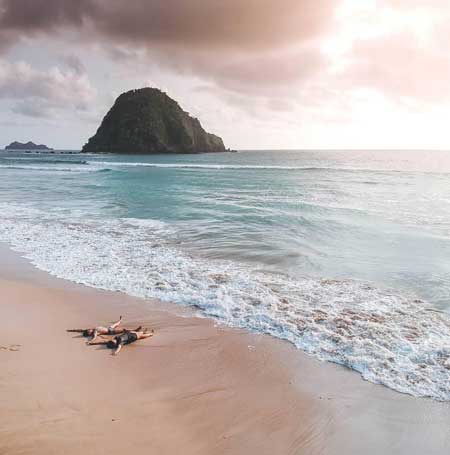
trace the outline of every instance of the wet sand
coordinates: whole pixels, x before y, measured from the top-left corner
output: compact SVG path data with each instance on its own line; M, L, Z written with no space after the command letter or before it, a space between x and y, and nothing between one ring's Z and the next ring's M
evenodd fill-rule
M189 311L176 306L137 299L118 293L96 290L55 278L35 269L27 262L0 245L0 366L0 454L113 454L131 450L149 454L437 454L447 454L450 446L450 404L415 398L363 381L358 374L340 366L320 362L307 356L289 344L269 337L218 326L211 320L194 317ZM66 328L108 324L121 314L125 325L131 327L141 323L155 329L155 337L124 348L117 358L102 346L86 346L84 338L64 332Z

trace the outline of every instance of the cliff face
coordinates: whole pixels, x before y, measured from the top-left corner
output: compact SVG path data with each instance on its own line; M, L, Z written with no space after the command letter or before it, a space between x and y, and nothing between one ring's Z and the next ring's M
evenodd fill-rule
M83 148L82 152L105 153L141 154L180 153L203 153L226 152L222 139L215 135L207 133L202 127L198 119L192 117L186 112L182 110L178 103L161 91L153 88L145 88L129 91L119 96L110 110L105 117L96 133Z

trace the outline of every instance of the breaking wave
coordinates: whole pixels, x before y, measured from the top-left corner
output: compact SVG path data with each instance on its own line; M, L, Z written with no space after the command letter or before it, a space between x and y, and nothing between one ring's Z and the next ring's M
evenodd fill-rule
M229 169L232 170L236 170L240 169L245 170L310 170L329 169L327 168L318 168L312 167L290 166L266 165L245 165L223 164L203 164L181 163L157 163L135 162L125 162L103 161L89 161L89 164L96 164L125 167L143 167L158 168L181 169L200 169L223 170Z
M112 169L106 168L93 167L83 166L46 166L26 165L6 164L8 165L0 164L0 169L21 170L39 171L54 172L92 172L107 171Z
M364 173L368 172L375 173L401 173L405 171L397 169L387 168L372 169L360 167L347 167L325 166L300 166L278 165L253 165L225 164L181 163L160 163L138 162L99 161L92 160L86 162L89 164L106 165L116 167L141 167L156 168L179 169L229 170L273 170L296 171L325 171L357 173ZM443 169L439 171L433 171L427 170L425 171L413 170L408 171L413 174L415 173L436 174L448 175L450 172Z
M3 161L17 161L21 162L22 161L26 162L30 161L34 163L43 164L56 164L79 165L87 165L89 164L87 160L60 159L43 158L37 157L2 157L0 160Z
M358 371L365 379L414 396L450 401L450 316L434 310L424 302L376 288L367 283L349 280L316 279L268 273L232 262L208 260L191 256L174 245L177 232L173 226L155 220L70 218L12 204L1 203L0 240L8 242L38 267L59 277L99 288L123 292L140 297L155 298L194 307L203 315L212 317L225 324L268 334L288 341L316 358L341 364Z

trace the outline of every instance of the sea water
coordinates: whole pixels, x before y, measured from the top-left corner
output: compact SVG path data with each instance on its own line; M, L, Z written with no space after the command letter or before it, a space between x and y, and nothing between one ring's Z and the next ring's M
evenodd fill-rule
M104 289L117 290L141 297L152 297L188 306L227 325L268 334L286 340L319 359L338 363L358 371L365 379L416 396L450 401L450 152L431 151L244 151L237 153L197 155L150 156L0 153L0 241L7 242L40 268L62 278Z

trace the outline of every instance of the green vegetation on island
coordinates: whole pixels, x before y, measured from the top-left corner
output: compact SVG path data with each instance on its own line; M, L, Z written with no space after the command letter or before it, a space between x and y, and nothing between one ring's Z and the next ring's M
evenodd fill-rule
M101 153L147 154L183 153L187 154L223 152L227 151L221 138L204 130L198 119L192 117L180 107L178 103L161 90L154 88L142 88L124 93L118 97L113 106L104 118L95 135L89 139L83 148L82 152Z

